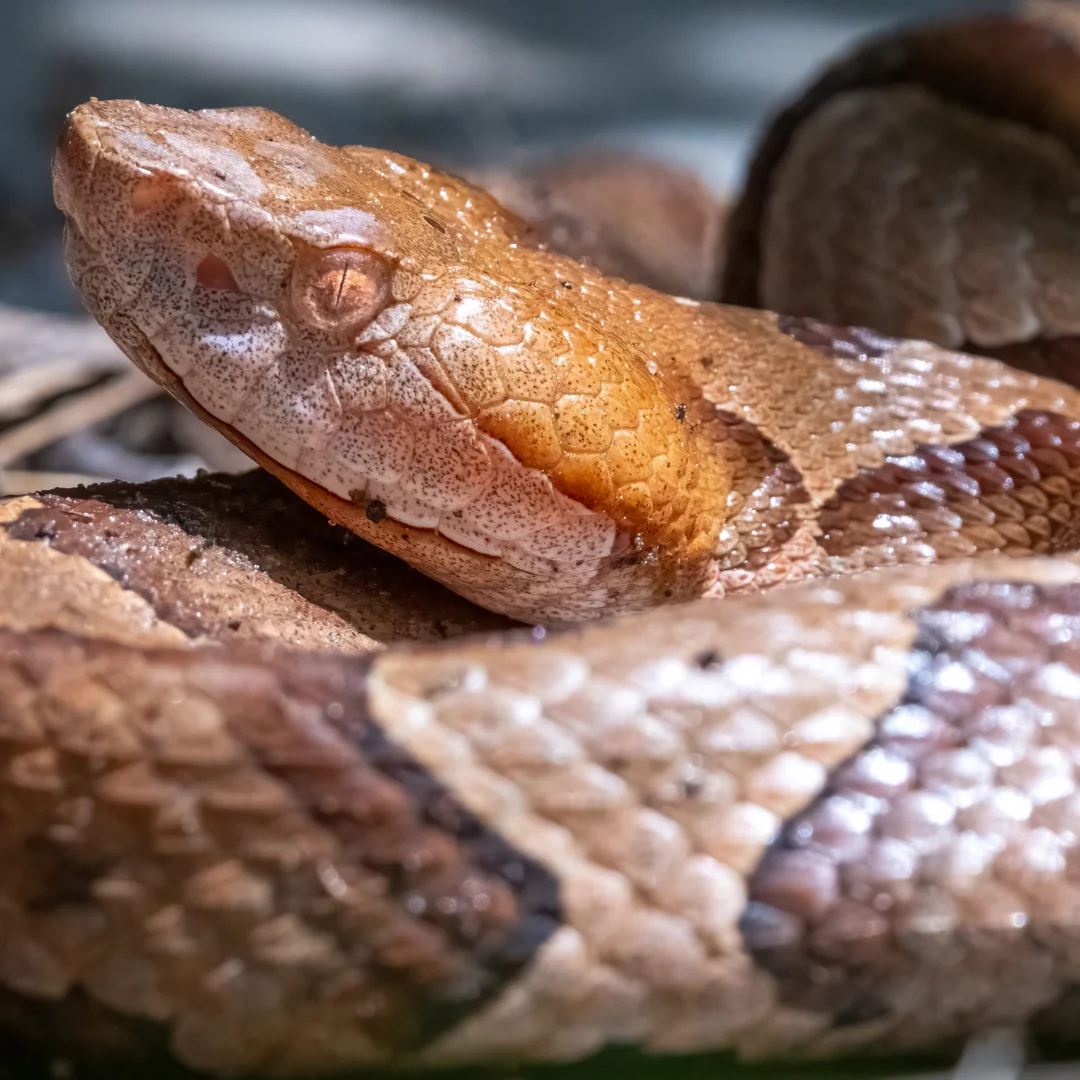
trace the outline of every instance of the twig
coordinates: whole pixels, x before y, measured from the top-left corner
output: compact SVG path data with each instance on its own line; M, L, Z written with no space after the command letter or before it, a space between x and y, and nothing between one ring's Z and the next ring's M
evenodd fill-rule
M108 356L91 356L84 358L62 358L19 369L0 377L0 422L12 421L31 413L51 398L85 385L106 374L122 369L126 364L126 359L118 352L116 359Z
M14 308L0 304L0 371L6 374L17 370L31 368L61 360L69 360L103 369L125 367L128 362L119 349L98 324L88 317L51 314Z
M150 397L162 393L161 387L137 370L131 370L119 379L89 391L71 400L64 401L46 412L0 436L0 468L4 468L28 454L48 446L62 437L107 419Z

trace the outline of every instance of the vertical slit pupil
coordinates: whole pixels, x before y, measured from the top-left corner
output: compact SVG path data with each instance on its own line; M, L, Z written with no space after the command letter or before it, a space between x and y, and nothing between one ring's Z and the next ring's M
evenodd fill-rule
M350 271L347 267L342 269L341 275L339 280L338 287L335 297L334 306L335 312L341 309L342 296L349 280Z

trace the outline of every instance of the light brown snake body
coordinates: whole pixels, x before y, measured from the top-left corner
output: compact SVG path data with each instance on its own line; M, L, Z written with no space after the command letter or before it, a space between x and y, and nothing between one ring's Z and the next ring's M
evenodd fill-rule
M768 136L731 229L726 288L743 303L774 302L787 316L664 296L556 255L483 192L394 153L324 146L274 113L247 109L187 113L128 102L90 102L71 113L54 162L57 203L68 217L68 265L86 304L132 359L325 514L483 605L532 622L565 622L690 600L604 625L357 658L249 648L159 649L40 632L0 634L0 840L13 873L1 886L0 985L37 1003L81 1001L121 1027L136 1016L164 1035L181 1061L213 1071L301 1072L401 1060L426 1063L581 1056L612 1040L663 1050L819 1053L937 1046L995 1025L1070 1024L1080 973L1080 564L1080 394L1066 385L943 347L816 323L820 313L988 350L1024 345L1028 363L1064 374L1080 316L1080 170L1068 132L1080 106L1075 54L1039 28L990 22L899 37L831 75ZM991 62L1017 76L1005 123L969 85ZM842 221L835 205L836 171L869 181ZM893 305L863 318L873 293Z

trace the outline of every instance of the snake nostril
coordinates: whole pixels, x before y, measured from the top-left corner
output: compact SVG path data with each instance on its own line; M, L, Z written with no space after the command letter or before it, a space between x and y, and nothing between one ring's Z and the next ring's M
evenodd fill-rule
M202 287L222 291L241 292L230 269L226 262L216 255L210 254L203 258L197 269L196 276L197 283Z

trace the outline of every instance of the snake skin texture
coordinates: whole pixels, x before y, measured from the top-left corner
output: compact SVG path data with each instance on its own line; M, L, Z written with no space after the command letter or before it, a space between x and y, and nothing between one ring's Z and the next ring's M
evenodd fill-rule
M612 1040L660 1051L734 1047L751 1054L946 1045L986 1026L1033 1021L1067 995L1079 976L1072 942L1077 860L1080 567L1072 560L993 560L905 568L716 602L702 601L538 641L530 634L353 658L245 645L177 650L83 639L46 629L0 639L2 811L5 866L0 982L23 1003L22 1025L65 1022L171 1050L199 1069L287 1074L396 1060L430 1063L580 1056Z
M71 274L90 308L134 361L327 515L484 606L524 620L565 622L703 595L715 596L883 562L871 544L844 565L817 540L819 514L845 481L923 448L967 442L1029 408L1060 416L1066 426L1080 416L1080 394L988 361L916 342L806 325L789 318L675 298L615 280L530 244L529 231L480 192L415 162L370 149L325 147L282 118L262 110L183 112L128 102L93 102L71 113L54 162L56 199L67 215Z
M725 274L719 295L727 302L777 310L834 323L872 326L880 331L1000 357L1021 368L1076 383L1080 376L1080 44L1061 28L995 17L899 32L862 45L830 68L774 120L762 137L726 231Z
M745 306L777 301L785 315L664 295L561 256L483 191L399 155L361 147L333 148L265 109L183 110L92 100L68 116L53 165L71 275L88 307L133 361L326 516L492 611L535 624L533 629L365 654L343 626L311 625L349 644L337 653L230 640L218 622L195 620L160 573L128 558L111 583L159 598L142 629L93 637L49 624L0 631L0 914L0 1023L42 1033L67 1027L102 1045L166 1045L185 1065L215 1073L301 1074L368 1065L575 1059L615 1041L662 1053L730 1048L748 1056L948 1048L985 1029L1075 1023L1080 892L1080 394L1066 384L952 349L959 346L1067 348L1078 317L1070 50L1044 29L993 20L876 43L826 77L768 136L731 225L726 288ZM62 558L99 587L109 545L87 537L72 497L10 511L3 558ZM837 180L868 185L855 219L884 199L888 212L860 232L817 210ZM909 340L869 313L879 252L900 271L887 299ZM838 295L878 331L833 324Z

